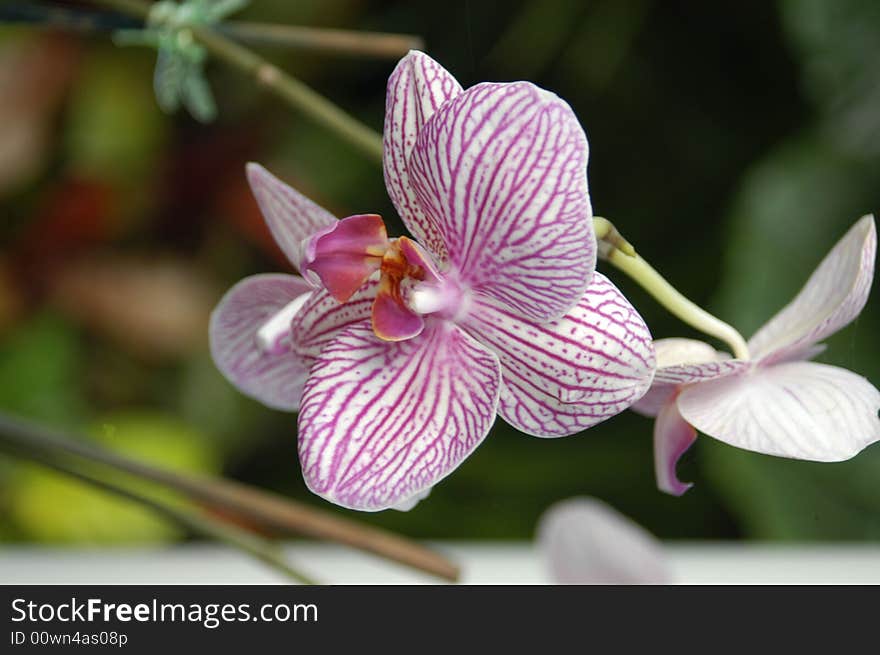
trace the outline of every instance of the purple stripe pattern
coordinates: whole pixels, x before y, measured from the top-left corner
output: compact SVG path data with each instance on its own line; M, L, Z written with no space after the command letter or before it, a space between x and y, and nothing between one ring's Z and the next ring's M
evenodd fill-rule
M291 325L291 338L294 352L311 366L327 345L333 341L339 331L355 323L359 323L369 319L379 283L375 279L369 281L345 303L338 303L326 289L317 289L293 319Z
M868 380L843 368L805 361L824 350L819 342L854 320L866 303L873 278L877 235L872 215L860 219L825 257L796 298L758 331L749 342L751 361L729 360L663 365L666 352L695 354L696 350L682 339L667 347L657 341L659 366L652 389L633 409L658 418L655 427L655 450L658 485L662 490L679 495L688 489L675 476L675 461L691 443L690 430L697 430L733 446L760 453L814 461L831 462L849 459L880 438L880 393ZM711 358L711 346L703 345L703 356Z
M499 360L465 332L447 322L431 320L421 335L406 341L388 343L377 338L366 321L346 327L327 345L310 371L299 416L299 453L305 479L311 491L345 507L370 511L385 509L424 492L457 467L486 436L494 420L500 385Z
M499 356L502 367L503 381L499 412L506 421L523 432L540 437L558 437L574 434L623 411L644 394L650 385L656 367L650 332L642 318L613 284L601 274L595 272L591 285L578 304L563 318L541 324L523 320L518 313L489 298L481 299L468 318L466 328Z
M333 225L337 220L335 216L275 177L259 164L249 163L246 167L246 172L251 188L266 222L275 240L296 270L300 270L303 256L303 242L315 233Z
M229 290L212 313L209 329L211 351L215 364L221 372L238 390L270 407L285 411L297 411L309 364L292 351L289 339L279 344L277 350L271 353L263 351L257 343L257 333L261 327L288 304L313 289L302 278L280 274L267 274L245 278Z
M596 246L586 175L588 148L586 137L570 107L558 97L531 84L520 82L507 84L481 83L440 106L419 132L409 163L409 175L425 216L432 223L431 232L441 237L452 267L470 288L506 303L526 317L540 322L560 317L577 303L586 289L595 266ZM424 244L437 254L431 241Z
M586 172L589 145L570 107L556 96L527 83L480 84L464 92L449 72L424 54L412 52L400 62L389 80L384 139L384 173L389 195L414 239L387 240L381 218L361 214L339 221L253 164L247 173L272 231L295 265L322 282L302 304L288 305L260 335L272 334L290 316L290 353L309 370L299 413L299 456L306 482L313 492L341 506L368 511L412 507L464 460L486 436L498 413L519 429L545 438L574 434L624 410L648 390L656 366L650 333L640 315L605 277L594 273L596 250Z
M383 165L386 186L391 200L406 226L416 240L428 247L441 264L446 262L445 246L433 223L424 212L411 185L408 161L416 142L416 137L424 124L442 104L460 94L463 90L453 76L435 61L423 53L414 50L399 62L388 81L383 139L384 150Z

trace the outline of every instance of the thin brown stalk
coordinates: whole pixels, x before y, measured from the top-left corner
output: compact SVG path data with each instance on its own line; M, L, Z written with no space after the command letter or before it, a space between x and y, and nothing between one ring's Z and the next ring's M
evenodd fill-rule
M443 556L414 542L384 530L364 525L283 497L230 480L186 475L130 459L88 443L67 438L39 426L0 414L0 440L19 447L46 453L63 453L88 460L170 488L218 512L234 516L246 523L255 524L281 535L295 534L333 541L375 554L450 581L458 580L458 567Z

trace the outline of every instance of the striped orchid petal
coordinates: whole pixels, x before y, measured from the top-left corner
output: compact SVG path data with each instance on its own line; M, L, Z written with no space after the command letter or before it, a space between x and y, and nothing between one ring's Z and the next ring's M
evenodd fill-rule
M678 478L676 470L679 459L695 441L697 436L696 431L690 424L681 417L677 406L673 399L662 407L657 416L654 427L654 450L655 472L658 488L662 491L677 496L684 494L694 484L690 483L682 483Z
M303 241L315 233L331 226L337 221L336 217L271 174L263 167L255 163L247 163L246 172L251 188L266 222L274 238L295 269L300 270L303 257Z
M876 249L876 230L873 216L867 215L860 219L835 246L820 264L796 298L778 313L751 338L748 345L754 359L766 363L806 357L811 346L839 330L856 318L866 303L873 278Z
M408 161L419 131L425 123L443 103L461 93L462 88L452 75L438 63L422 52L412 51L399 62L388 81L383 142L384 149L383 166L386 186L391 199L407 228L417 240L429 247L441 263L446 261L444 244L435 231L432 223L425 215L412 187L408 170Z
M309 364L292 352L289 336L290 320L285 308L290 307L295 311L312 289L302 278L279 274L267 274L245 278L226 293L211 316L209 332L212 357L217 367L228 380L243 393L270 407L285 411L297 411ZM260 343L261 330L278 322L275 317L281 318L281 323L274 327L271 343Z
M311 366L320 355L323 350L336 336L341 330L353 324L369 320L378 285L377 280L371 279L345 303L340 303L333 298L329 291L323 288L315 290L291 322L291 339L295 353Z
M501 362L503 382L499 412L506 421L525 433L543 437L558 437L576 433L625 410L648 389L655 369L655 362L650 333L642 318L611 282L600 273L595 273L591 285L578 304L563 318L540 324L522 320L518 313L491 299L474 300L476 306L467 322L467 329L497 354Z
M409 177L430 224L424 232L441 237L450 263L469 287L503 302L532 320L544 321L560 317L577 303L586 289L595 266L596 246L586 175L588 148L586 137L570 107L558 97L531 84L522 82L506 84L479 84L441 105L419 132L409 163ZM439 258L434 235L425 244Z
M554 581L561 584L668 584L672 579L661 543L645 529L604 503L593 498L581 497L561 501L546 511L539 522L537 539L539 548L548 564Z
M313 492L344 507L375 512L400 504L432 486L456 468L486 436L494 420L500 387L500 372L497 358L462 330L446 322L431 321L420 336L406 341L388 343L377 338L366 320L346 327L327 345L310 371L299 416L299 454L306 483Z
M658 367L650 389L631 409L645 416L657 416L665 405L682 385L713 379L742 372L751 366L747 361L730 359L729 354L717 351L710 345L697 340L678 338L659 339L654 342Z
M845 369L811 362L798 361L757 368L744 374L722 378L687 387L678 395L677 404L682 417L700 431L733 446L765 454L817 461L839 461L851 458L868 445L880 439L880 393L864 378Z

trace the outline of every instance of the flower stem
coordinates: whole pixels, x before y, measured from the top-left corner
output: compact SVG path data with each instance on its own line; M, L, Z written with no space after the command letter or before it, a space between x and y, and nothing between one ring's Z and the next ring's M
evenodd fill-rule
M418 35L338 29L233 20L226 20L214 27L217 31L230 37L252 45L275 46L345 55L391 59L399 59L413 49L423 49L424 42ZM123 29L137 29L141 22L133 17L52 6L25 4L16 4L0 8L0 23L25 24L38 29L60 29L88 34Z
M176 523L189 532L217 540L252 556L301 584L316 584L312 580L289 565L275 545L251 533L221 521L173 506L146 495L78 469L56 455L51 455L16 448L13 453L27 458L51 469L107 492L139 504L168 520Z
M312 508L304 504L226 479L191 476L167 470L125 457L79 440L74 440L49 431L40 426L0 414L0 441L18 448L45 454L62 453L87 460L172 489L219 512L233 515L244 521L284 535L295 534L338 542L400 563L450 581L457 581L458 568L443 556L395 534L338 517L331 513Z
M636 252L633 246L623 238L610 221L597 216L594 220L594 226L599 246L599 256L626 274L635 281L671 313L684 322L707 335L718 338L730 346L735 357L747 360L749 356L748 348L744 339L736 329L706 311L685 297L666 280Z
M271 90L293 107L299 110L316 122L331 130L375 161L381 164L383 148L382 136L300 81L286 73L262 57L220 33L212 27L192 24L189 28L193 37L213 56L237 68L254 79L259 84ZM93 0L98 4L128 15L146 19L149 15L152 4L139 0Z
M415 35L357 31L229 20L217 25L217 31L236 39L253 44L282 46L334 53L393 59L397 59L405 55L412 49L422 49L424 45L422 39Z

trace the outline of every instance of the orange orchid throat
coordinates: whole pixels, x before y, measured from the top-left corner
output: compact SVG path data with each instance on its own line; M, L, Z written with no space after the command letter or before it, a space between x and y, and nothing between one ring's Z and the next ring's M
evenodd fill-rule
M424 329L424 315L443 311L455 303L460 295L457 286L451 284L440 275L426 252L414 241L406 237L389 240L382 218L374 214L349 216L306 241L304 273L317 275L324 287L338 302L345 303L378 271L379 281L372 309L372 327L377 337L387 341L399 341L415 337Z

